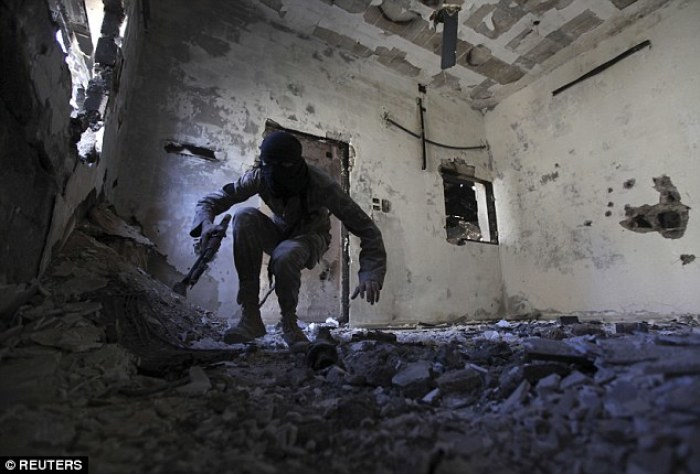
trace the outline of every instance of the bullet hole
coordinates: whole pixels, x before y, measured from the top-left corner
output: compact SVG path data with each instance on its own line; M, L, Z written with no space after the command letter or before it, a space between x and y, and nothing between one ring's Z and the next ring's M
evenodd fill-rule
M635 186L636 180L634 179L628 179L628 180L624 182L623 187L626 189L630 189Z
M592 224L592 220L586 220L583 225L586 226L590 227Z
M542 176L540 180L541 184L546 184L546 183L551 181L552 182L557 180L559 176L559 173L560 172L556 171Z
M328 151L325 154L326 158L331 159L333 158L333 156L332 152Z
M556 167L554 168L559 168L560 165L557 163L556 162L554 166Z
M696 257L695 255L691 254L682 254L680 257L683 266L691 263L695 261Z
M614 207L614 203L612 202L608 202L607 207Z
M534 20L532 24L535 26L539 25L542 22L539 20Z
M606 217L610 217L612 214L612 212L608 210L608 211L605 212L605 215Z
M607 191L608 193L612 193L613 192L613 188L609 187Z

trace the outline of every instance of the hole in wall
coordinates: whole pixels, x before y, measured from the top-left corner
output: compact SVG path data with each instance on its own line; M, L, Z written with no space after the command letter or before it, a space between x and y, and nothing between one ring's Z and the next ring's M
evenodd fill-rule
M639 228L648 229L652 229L653 225L649 222L645 216L635 216L633 219L634 224Z
M662 212L657 215L657 221L658 225L664 229L675 229L680 227L681 223L681 219L678 213L670 211L668 212Z
M204 159L208 161L218 161L213 150L191 144L182 144L175 142L167 142L163 149L168 153L174 153L182 155L196 157Z
M48 2L53 22L58 27L54 37L64 54L64 58L71 76L72 92L70 101L73 142L77 144L79 160L90 167L98 162L102 150L104 121L110 99L117 92L123 59L121 49L123 38L128 20L121 2L113 2L109 5L97 0L85 1L75 1L53 0ZM46 45L42 44L42 55L48 49Z
M619 223L626 229L641 233L658 232L665 238L674 239L681 238L684 234L688 224L690 208L680 202L681 195L673 184L668 176L663 175L653 179L654 187L660 194L659 203L652 205L645 205L634 207L629 205L625 205L625 214L627 218Z

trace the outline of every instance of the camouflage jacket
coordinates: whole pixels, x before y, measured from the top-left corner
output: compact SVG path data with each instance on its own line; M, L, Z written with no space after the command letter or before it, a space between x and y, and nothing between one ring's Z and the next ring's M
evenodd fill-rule
M214 216L223 213L235 204L242 202L257 194L273 212L272 219L282 230L287 238L311 234L319 235L326 241L326 250L330 241L330 213L336 216L350 232L360 238L359 277L361 282L372 280L382 285L386 271L386 255L381 232L371 219L342 189L339 184L323 171L309 164L310 183L304 195L292 197L285 202L282 198L274 198L263 181L260 169L254 169L247 172L234 182L227 184L219 191L209 194L198 201L190 236L196 237L200 236L204 220L213 221Z

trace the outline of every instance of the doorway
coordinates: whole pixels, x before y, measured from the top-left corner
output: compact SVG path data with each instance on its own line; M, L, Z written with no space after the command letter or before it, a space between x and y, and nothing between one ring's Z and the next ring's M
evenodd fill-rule
M303 271L297 311L298 317L305 322L323 322L329 317L346 324L349 320L349 241L348 232L337 218L331 218L331 242L328 250L313 269ZM285 131L295 136L302 144L303 156L308 163L323 170L339 183L344 192L349 193L349 143L313 135L285 128L273 121L267 120L265 126L265 134L274 131Z

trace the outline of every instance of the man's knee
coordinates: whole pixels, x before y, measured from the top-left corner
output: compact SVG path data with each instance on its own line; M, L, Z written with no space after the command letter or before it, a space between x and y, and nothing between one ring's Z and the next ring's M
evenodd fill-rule
M309 250L299 243L288 241L283 241L272 253L270 264L271 271L275 274L284 273L289 271L296 272L300 272L306 265L309 255Z
M237 210L234 215L232 226L234 231L249 228L256 225L260 222L261 218L264 214L257 209L252 207L245 207Z

